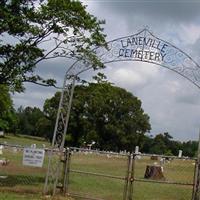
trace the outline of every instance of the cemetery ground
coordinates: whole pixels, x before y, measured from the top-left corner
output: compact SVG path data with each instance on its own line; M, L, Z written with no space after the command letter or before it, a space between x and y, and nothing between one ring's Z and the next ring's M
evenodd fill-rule
M83 152L73 152L71 158L71 163L70 167L71 171L69 177L69 185L68 192L98 198L112 200L121 200L123 196L124 185L125 181L124 180L114 179L107 177L93 176L88 174L76 173L79 171L90 172L98 174L104 174L112 176L125 177L127 170L127 157L107 154L101 155L97 153ZM0 165L0 193L1 199L9 200L10 199L15 200L28 199L32 200L41 199L48 199L52 200L52 198L48 196L46 197L42 196L42 190L44 185L44 181L46 173L47 163L48 156L46 154L43 168L23 166L22 163L23 151L14 152L10 149L4 149L3 153L0 157L4 157L10 161L8 165L4 166ZM192 186L161 183L133 181L133 195L135 200L185 200L191 199L192 193ZM194 169L194 160L189 160L185 159L181 160L178 159L167 162L163 165L166 181L171 181L189 183L193 183ZM21 136L7 136L4 138L0 138L0 143L7 142L7 143L28 145L35 144L39 147L44 144L49 145L48 143L44 143L42 139L33 137L29 138ZM144 179L145 170L147 165L159 164L158 161L152 160L147 155L135 161L135 179ZM56 196L54 200L67 200L68 197Z
M44 139L44 138L32 136L24 135L17 134L17 135L10 134L6 134L4 137L0 137L0 143L4 143L4 142L8 144L17 145L26 146L30 146L32 144L36 144L37 146L37 147L41 148L43 144L47 146L48 148L50 145L51 144Z

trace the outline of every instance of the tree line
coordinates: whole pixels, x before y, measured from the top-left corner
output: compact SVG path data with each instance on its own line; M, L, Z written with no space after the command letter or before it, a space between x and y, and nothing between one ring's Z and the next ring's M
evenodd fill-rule
M67 146L86 147L88 145L93 143L93 148L97 149L117 151L123 150L134 151L135 146L140 146L140 152L169 155L178 155L179 150L183 150L183 155L192 157L196 155L198 145L198 141L192 141L182 142L173 140L173 138L168 132L160 133L153 137L148 133L151 129L149 117L142 108L142 104L140 100L129 92L124 89L117 87L106 81L103 81L97 78L97 83L89 83L75 86L74 98L70 118L68 131L65 140ZM0 104L4 105L4 111L2 105L0 114L0 127L7 132L11 132L16 134L20 134L43 137L50 142L53 136L54 128L60 96L60 92L56 92L52 98L46 99L42 109L35 107L20 107L16 110L13 108L11 99L8 90L5 90L5 95L0 97Z
M42 109L34 107L21 107L16 110L14 110L10 92L23 92L25 89L24 82L30 82L45 86L56 86L56 80L52 79L47 79L34 72L38 64L47 60L62 58L73 61L81 60L91 66L94 70L105 67L94 51L95 47L100 47L107 48L106 41L106 36L103 31L104 20L99 20L94 16L87 12L85 5L79 1L69 0L62 1L54 0L2 0L0 3L0 58L0 129L15 134L25 134L43 137L51 142L60 94L58 91L52 98L46 100ZM182 149L184 154L190 156L194 156L197 149L197 142L190 141L186 142L174 141L172 137L167 133L163 133L159 134L154 137L150 137L148 133L151 129L148 116L141 107L141 101L136 97L122 88L116 87L106 81L102 81L102 76L96 77L97 83L87 83L76 87L68 132L65 139L66 145L73 146L82 146L93 142L95 148L117 151L126 149L132 151L136 145L140 146L141 151L147 153L156 153L177 155L179 149Z

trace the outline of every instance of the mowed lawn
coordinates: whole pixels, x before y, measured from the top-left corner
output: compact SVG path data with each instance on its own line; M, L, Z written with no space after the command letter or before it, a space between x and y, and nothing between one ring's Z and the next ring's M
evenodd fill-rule
M11 200L11 199L16 200L23 200L28 199L32 200L43 199L42 193L42 189L44 185L44 180L46 172L47 156L45 158L44 167L40 168L23 166L22 164L23 154L23 150L19 148L12 147L8 148L8 147L3 149L3 153L0 157L0 160L5 159L9 160L9 164L5 166L0 165L0 199ZM50 144L44 138L28 136L20 135L14 135L10 134L0 138L0 143L28 147L35 143L37 148L42 148L44 145L49 148Z
M124 178L127 172L127 157L121 156L116 156L92 154L77 153L72 155L71 160L71 170L69 184L69 192L74 193L78 193L84 196L94 197L102 199L114 200L123 199L123 194L124 190L125 180L121 179L110 178L78 173L73 171L93 172L93 173L109 175L116 177L117 176ZM175 159L169 162L168 162L163 165L165 179L165 183L148 182L144 182L138 181L133 182L133 199L136 200L190 200L192 197L193 186L189 185L167 184L167 182L173 182L183 184L193 184L194 170L195 166L194 164L194 160L181 160ZM134 175L136 179L145 180L144 176L147 165L159 165L159 161L155 161L151 160L149 156L145 156L135 161L135 168Z
M108 200L122 200L124 191L125 180L124 179L127 173L128 160L126 156L91 153L77 152L71 154L71 160L68 192L72 194L91 197ZM48 156L46 155L43 167L41 168L24 166L22 165L23 151L19 150L16 152L13 148L3 149L3 155L0 155L0 158L5 158L10 160L10 163L6 166L0 165L0 199L12 199L16 200L21 199L28 199L32 200L41 199L50 199L52 198L42 196L42 191L43 189L47 166ZM194 168L194 160L181 160L175 159L163 165L165 179L166 183L156 183L136 181L133 182L133 200L190 200L192 197L192 185L167 184L167 182L174 182L184 184L193 184ZM145 180L144 176L147 165L159 165L159 161L151 160L149 156L143 156L141 159L135 160L135 169L134 174L136 179ZM97 175L93 175L77 173L77 171L91 172ZM110 176L119 177L119 179L107 177L98 176L98 174L102 174ZM32 137L28 144L36 143L37 140L34 141ZM53 199L63 199L67 200L67 197L60 197L60 196ZM74 199L79 199L78 197L74 197ZM43 145L43 141L39 144Z
M21 134L16 135L10 134L6 134L5 137L0 137L0 143L10 144L13 145L21 145L26 147L31 145L33 144L37 144L35 145L39 148L43 147L43 143L46 147L49 147L50 145L50 143L43 138L39 137L24 135L19 135Z

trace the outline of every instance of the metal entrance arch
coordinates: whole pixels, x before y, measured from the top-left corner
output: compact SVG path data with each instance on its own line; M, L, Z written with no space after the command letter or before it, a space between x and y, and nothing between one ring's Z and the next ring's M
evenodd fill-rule
M104 65L112 62L129 61L137 61L155 64L169 69L179 74L183 77L187 79L195 85L200 89L200 66L187 54L180 49L176 47L170 43L159 38L153 35L149 30L145 28L141 31L133 35L116 39L111 41L107 43L107 48L97 48L93 50L100 59ZM62 170L61 169L63 157L64 146L65 136L67 131L75 84L76 80L78 79L80 74L84 72L93 68L90 63L86 61L81 60L75 62L68 70L65 75L56 121L52 143L52 147L49 153L49 160L44 189L45 194L50 192L54 195L56 193L56 189L59 188L64 190L66 183L66 177L62 177L61 174Z

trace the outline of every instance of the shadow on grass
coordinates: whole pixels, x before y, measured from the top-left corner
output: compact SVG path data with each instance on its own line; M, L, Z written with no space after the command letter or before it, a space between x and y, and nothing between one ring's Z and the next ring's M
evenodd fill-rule
M14 175L9 175L7 176L0 176L0 187L13 187L17 185L37 185L41 183L44 183L45 178L33 176Z

